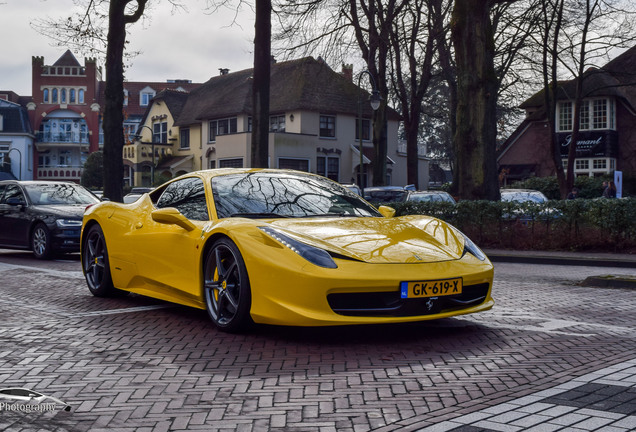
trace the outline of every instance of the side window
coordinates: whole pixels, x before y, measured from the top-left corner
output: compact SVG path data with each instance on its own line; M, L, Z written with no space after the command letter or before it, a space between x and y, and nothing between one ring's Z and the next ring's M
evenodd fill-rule
M5 185L0 185L0 203L4 203L3 196L5 190L7 186Z
M22 203L26 203L26 201L24 195L19 186L14 184L9 184L6 188L4 195L2 199L2 203L6 203L10 198L16 198Z
M186 178L172 183L166 188L159 198L156 205L157 208L175 207L188 219L205 221L209 220L206 201L204 185L202 180L198 178Z

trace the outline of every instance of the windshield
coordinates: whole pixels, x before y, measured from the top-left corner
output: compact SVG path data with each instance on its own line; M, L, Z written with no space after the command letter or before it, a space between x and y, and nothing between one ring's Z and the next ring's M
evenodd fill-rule
M423 202L446 202L455 203L455 200L450 195L446 194L419 194L417 193L410 196L409 199L410 201Z
M280 217L348 216L368 216L377 217L381 216L376 209L342 186L332 181L310 175L257 172L258 173L224 175L212 178L212 189L218 218L237 217L251 217L255 218Z
M542 203L547 202L547 197L540 192L503 192L501 196L502 201L511 202L511 201L522 202L527 202Z
M367 200L374 202L386 203L395 202L401 202L405 200L408 191L404 190L365 190L364 193Z
M82 187L71 183L37 183L24 185L30 200L35 205L85 205L98 203L99 199Z

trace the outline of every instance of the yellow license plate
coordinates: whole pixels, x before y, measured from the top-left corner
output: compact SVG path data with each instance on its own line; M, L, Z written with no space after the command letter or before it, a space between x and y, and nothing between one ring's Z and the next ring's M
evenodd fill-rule
M448 279L424 281L417 281L401 282L400 284L401 298L421 298L443 296L461 294L463 286L462 282L462 278L451 278L453 279Z

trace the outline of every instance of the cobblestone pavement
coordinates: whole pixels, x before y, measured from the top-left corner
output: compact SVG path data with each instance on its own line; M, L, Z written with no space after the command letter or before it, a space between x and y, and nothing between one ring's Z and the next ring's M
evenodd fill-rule
M587 275L635 275L635 269L624 269L515 264L496 264L494 294L497 304L492 311L457 318L406 325L324 328L293 328L262 326L246 335L229 335L217 331L204 312L136 296L103 300L89 295L76 260L42 264L31 259L0 253L0 388L25 387L60 399L72 406L71 411L24 412L0 409L0 430L21 431L336 431L451 431L586 430L621 431L636 430L636 296L633 290L577 286Z

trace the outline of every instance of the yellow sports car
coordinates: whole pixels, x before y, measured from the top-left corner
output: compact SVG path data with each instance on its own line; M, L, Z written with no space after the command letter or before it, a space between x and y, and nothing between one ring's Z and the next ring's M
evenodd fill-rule
M174 179L129 204L102 202L87 209L83 220L81 244L82 266L89 289L97 297L127 291L207 310L214 323L224 331L239 331L253 323L307 326L408 322L441 318L487 310L495 304L491 296L493 266L479 248L458 230L443 221L427 216L393 217L394 210L386 206L377 209L341 185L323 177L302 172L270 169L216 169L190 173Z

